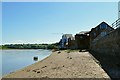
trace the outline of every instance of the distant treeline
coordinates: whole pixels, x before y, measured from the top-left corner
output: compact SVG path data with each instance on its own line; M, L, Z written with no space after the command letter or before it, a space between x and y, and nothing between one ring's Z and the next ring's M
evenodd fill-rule
M58 49L59 47L58 48L58 43L53 43L55 44L12 44L2 45L1 44L0 49Z

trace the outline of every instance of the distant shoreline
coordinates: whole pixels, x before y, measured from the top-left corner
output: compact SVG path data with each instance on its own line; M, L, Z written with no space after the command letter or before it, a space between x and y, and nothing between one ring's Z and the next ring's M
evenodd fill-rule
M10 44L0 45L0 49L4 49L2 50L9 49L59 49L59 44L57 43L53 43L55 44Z
M1 50L41 50L39 49L0 49ZM41 49L44 50L53 50L51 49Z
M27 49L14 49L10 48L8 49L0 49L1 50L40 50L38 49L33 49L35 48ZM53 50L51 49L42 49L45 50Z

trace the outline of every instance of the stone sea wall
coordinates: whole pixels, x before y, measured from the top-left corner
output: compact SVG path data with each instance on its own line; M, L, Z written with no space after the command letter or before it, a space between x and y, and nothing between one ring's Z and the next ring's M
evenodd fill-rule
M116 29L105 36L100 39L96 41L91 44L90 45L90 49L93 51L97 52L99 54L105 55L109 55L114 56L120 59L120 28L118 28Z

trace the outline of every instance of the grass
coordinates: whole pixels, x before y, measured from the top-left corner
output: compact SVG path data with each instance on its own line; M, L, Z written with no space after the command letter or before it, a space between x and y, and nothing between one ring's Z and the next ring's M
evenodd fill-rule
M73 52L79 52L79 50L75 50L67 49L69 50L66 50L64 51L68 53Z
M5 50L10 48L5 47L0 45L0 50Z

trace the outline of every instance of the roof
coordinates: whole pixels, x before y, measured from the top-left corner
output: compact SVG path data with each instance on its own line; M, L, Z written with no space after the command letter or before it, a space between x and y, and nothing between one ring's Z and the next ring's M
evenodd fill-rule
M80 32L76 34L87 34L91 31L82 31Z
M113 28L109 25L105 22L104 21L102 22L94 28L91 29L90 34L91 32L91 31L95 29L101 25L101 24L105 23L105 24L109 26L107 27L109 27L114 30L114 28Z
M64 37L69 38L72 40L74 40L76 38L71 35L73 34L63 34Z
M115 28L113 28L109 25L107 23L103 21L104 22L102 22L97 26L95 28L99 26L104 23L107 25L108 25L108 27L112 28L113 29Z
M68 37L66 38L73 37L72 34L63 34L63 36Z

